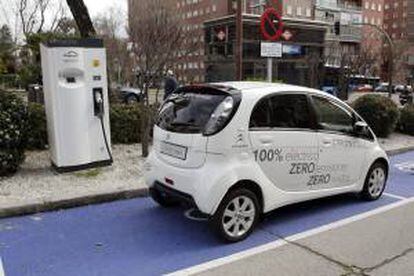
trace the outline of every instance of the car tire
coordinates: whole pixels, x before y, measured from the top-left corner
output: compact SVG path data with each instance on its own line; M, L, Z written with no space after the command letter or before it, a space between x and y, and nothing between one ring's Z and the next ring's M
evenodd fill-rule
M219 238L227 242L237 242L243 240L249 236L257 224L261 212L259 203L256 194L249 190L241 187L240 189L230 190L223 199L214 215L210 218L209 222L210 226Z
M166 208L171 207L173 207L179 205L179 201L167 195L162 193L159 191L154 189L150 189L150 195L153 200L161 206Z
M126 98L125 102L129 105L130 104L135 104L139 102L139 100L137 96L133 95L128 95Z
M386 187L387 177L388 179L388 173L387 168L385 164L381 162L375 162L370 168L366 177L363 189L360 195L364 200L373 201L379 199L383 193Z

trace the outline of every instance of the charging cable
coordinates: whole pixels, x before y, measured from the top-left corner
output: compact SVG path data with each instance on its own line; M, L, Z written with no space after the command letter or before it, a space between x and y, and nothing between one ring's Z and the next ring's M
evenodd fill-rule
M107 138L106 131L104 124L103 115L104 117L104 103L102 97L103 96L99 93L96 93L95 96L95 100L99 107L99 112L97 113L97 117L100 119L103 136L107 152L110 159L111 163L113 162L113 157L111 151L109 147L109 143Z

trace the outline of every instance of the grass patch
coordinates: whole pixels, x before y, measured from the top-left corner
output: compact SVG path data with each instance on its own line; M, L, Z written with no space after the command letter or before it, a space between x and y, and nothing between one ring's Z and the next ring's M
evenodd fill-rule
M75 173L75 176L81 178L95 178L100 175L101 171L100 169L92 169L87 171L79 172Z

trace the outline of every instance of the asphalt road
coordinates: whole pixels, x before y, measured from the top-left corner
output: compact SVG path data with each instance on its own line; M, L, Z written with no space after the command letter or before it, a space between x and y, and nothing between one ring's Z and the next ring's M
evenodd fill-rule
M165 273L219 275L226 273L235 275L414 275L414 191L414 174L409 168L414 162L414 152L393 157L389 183L386 193L380 200L373 202L363 202L352 196L343 196L304 203L280 209L268 216L250 238L237 244L222 244L211 235L205 222L191 221L183 215L184 209L163 209L148 199L138 199L116 202L30 216L12 218L0 220L0 276L17 275L157 275Z

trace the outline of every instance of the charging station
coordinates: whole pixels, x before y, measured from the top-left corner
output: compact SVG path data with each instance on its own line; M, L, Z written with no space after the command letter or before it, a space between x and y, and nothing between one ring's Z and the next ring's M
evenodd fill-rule
M109 111L106 58L106 52L102 40L96 39L83 39L79 40L63 40L51 41L41 44L41 51L43 82L50 152L52 166L59 172L68 172L112 164L112 160L110 136Z

